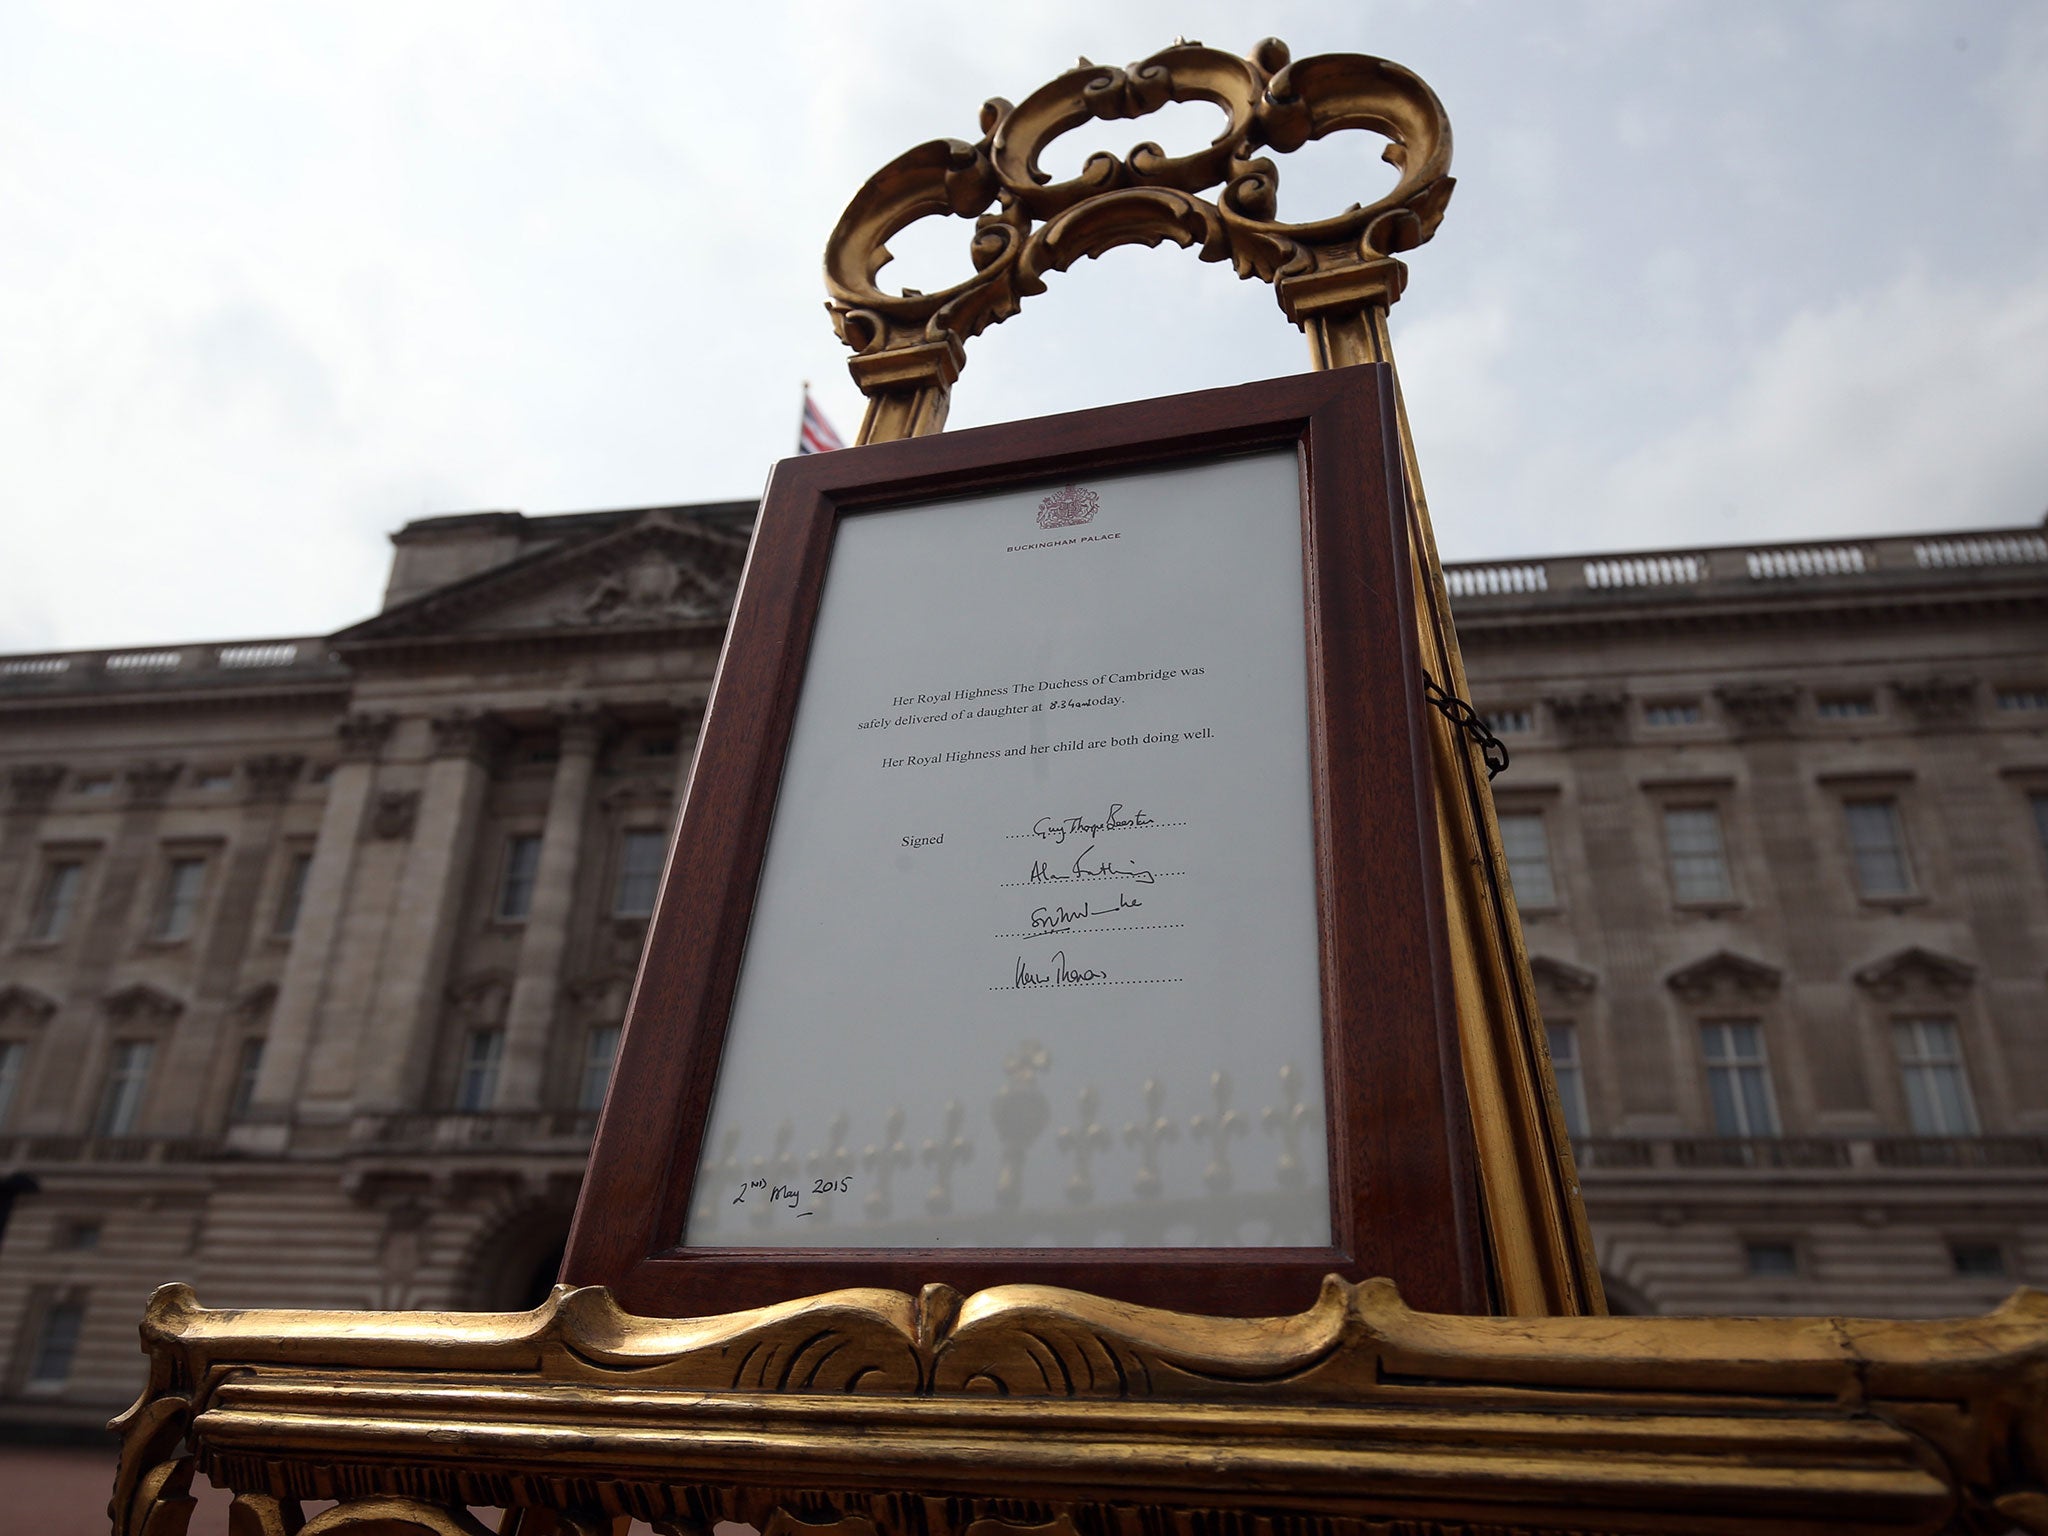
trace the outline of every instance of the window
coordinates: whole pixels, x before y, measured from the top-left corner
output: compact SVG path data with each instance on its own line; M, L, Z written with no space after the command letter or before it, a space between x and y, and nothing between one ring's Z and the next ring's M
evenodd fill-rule
M1948 1246L1953 1271L1957 1276L1975 1278L1998 1278L2006 1275L2007 1267L2003 1247L1999 1243L1986 1241L1953 1241Z
M467 1038L456 1097L456 1109L473 1113L489 1111L495 1102L496 1082L503 1043L503 1031L499 1029L473 1030Z
M1725 854L1719 810L1713 806L1667 807L1664 812L1665 837L1675 897L1679 903L1732 904L1734 893Z
M1912 881L1896 801L1889 799L1848 800L1844 807L1849 840L1859 894L1867 898L1897 897L1912 894Z
M1487 728L1496 735L1526 734L1534 730L1534 713L1528 706L1511 706L1498 709L1488 713L1483 719Z
M1647 704L1643 716L1648 726L1661 728L1700 725L1703 721L1702 706L1696 701L1676 701Z
M46 869L31 918L28 937L35 942L57 942L67 931L83 882L83 863L73 860L53 862Z
M1945 1018L1911 1018L1894 1020L1894 1035L1913 1132L1925 1136L1970 1136L1978 1129L1961 1058L1960 1044L1955 1021Z
M114 781L111 775L100 774L96 775L82 775L75 781L75 790L79 795L94 798L110 796L114 788Z
M1572 1138L1579 1139L1588 1135L1588 1120L1581 1062L1578 1054L1576 1028L1570 1023L1546 1024L1546 1034L1553 1072L1567 1131Z
M1539 812L1509 812L1499 815L1499 825L1513 891L1520 905L1532 908L1555 907L1557 900L1543 815Z
M1754 1021L1714 1021L1701 1025L1703 1054L1707 1065L1708 1085L1716 1134L1725 1137L1771 1137L1779 1133L1760 1025Z
M155 1042L150 1040L115 1041L112 1049L95 1122L95 1134L102 1136L123 1136L131 1134L137 1121L154 1055Z
M102 1223L96 1220L74 1220L61 1223L56 1232L56 1245L59 1249L69 1251L93 1251L99 1249L103 1228Z
M69 1296L52 1300L45 1311L31 1358L27 1381L32 1385L49 1386L60 1385L69 1379L82 1330L85 1308L82 1297Z
M1996 693L1996 707L2002 711L2020 711L2035 712L2048 711L2048 687L1999 688Z
M0 1129L6 1126L11 1105L18 1091L25 1067L27 1047L24 1042L17 1040L0 1041Z
M1756 1241L1745 1244L1746 1263L1749 1274L1760 1277L1780 1277L1797 1275L1799 1266L1796 1247L1791 1242L1777 1241Z
M235 1083L230 1102L229 1114L231 1119L239 1120L246 1117L252 1105L261 1067L265 1043L264 1037L249 1037L242 1041L237 1059Z
M280 937L290 936L295 930L313 857L310 852L300 851L293 854L287 868L273 924L273 935Z
M623 836L614 910L616 915L639 917L652 913L658 889L667 842L666 832L647 830L628 830Z
M504 921L520 921L526 918L530 910L541 849L541 837L535 833L513 836L508 842L497 907L497 917Z
M205 880L206 862L204 858L187 856L172 859L167 870L152 937L162 941L182 940L190 935L197 915Z
M1853 719L1874 717L1878 712L1875 696L1866 692L1853 694L1823 695L1816 700L1816 715L1822 719Z
M678 738L676 734L656 734L640 737L638 745L640 755L645 758L656 759L674 758L677 750Z
M223 768L206 768L198 771L194 779L194 787L201 792L220 792L229 789L233 782L233 774L231 770Z
M601 1109L610 1078L620 1032L619 1026L602 1026L591 1029L586 1038L586 1046L577 1106L581 1111L594 1112Z

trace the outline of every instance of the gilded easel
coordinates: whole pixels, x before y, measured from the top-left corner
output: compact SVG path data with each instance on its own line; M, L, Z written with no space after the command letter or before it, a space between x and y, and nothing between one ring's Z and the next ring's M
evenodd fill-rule
M1386 1282L1330 1283L1309 1311L1271 1320L1197 1317L1041 1287L844 1291L723 1316L670 1320L625 1315L602 1289L560 1289L530 1314L206 1311L183 1285L162 1288L142 1324L151 1378L127 1414L112 1513L115 1536L179 1536L195 1470L232 1489L235 1536L484 1536L471 1506L498 1507L519 1536L609 1530L628 1517L699 1536L720 1520L748 1521L768 1536L1360 1536L1373 1531L2048 1531L2048 1296L2024 1291L1988 1317L1952 1321L1606 1318L1481 764L1447 716L1431 723L1463 1059L1499 1316L1451 1317L1411 1312ZM1244 58L1185 42L1126 70L1081 64L1016 104L988 103L979 141L920 145L878 172L851 203L826 252L832 313L868 402L862 443L940 431L969 339L1043 289L1045 275L1121 244L1171 241L1269 282L1321 368L1391 359L1386 316L1406 280L1400 256L1433 234L1451 191L1449 122L1429 88L1398 65L1347 54L1298 61L1270 39ZM1275 220L1273 152L1349 127L1385 135L1400 184L1372 205L1305 226ZM1136 118L1178 99L1214 102L1229 127L1202 153L1095 156L1073 182L1040 183L1035 156L1086 118ZM942 293L886 295L874 286L890 237L918 216L972 219L975 277ZM1425 667L1446 696L1463 698L1465 682L1410 442L1414 565Z

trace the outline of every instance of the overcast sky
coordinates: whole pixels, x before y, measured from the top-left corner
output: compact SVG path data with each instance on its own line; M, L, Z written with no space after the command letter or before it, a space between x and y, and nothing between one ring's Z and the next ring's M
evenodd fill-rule
M2048 501L2048 3L1268 4L1149 0L932 5L302 4L0 4L0 650L325 632L375 609L393 530L412 517L482 508L549 512L753 496L794 440L802 378L849 438L861 404L821 307L820 250L847 196L882 162L923 139L973 136L985 96L1019 98L1077 57L1127 64L1184 35L1240 52L1270 31L1304 54L1362 50L1406 63L1437 89L1455 124L1457 193L1393 317L1426 482L1447 559L2038 522ZM1168 247L1085 263L973 346L952 410L956 427L1299 371L1307 353L1264 287ZM1282 216L1315 217L1387 187L1376 140L1352 134L1282 162ZM1194 105L1070 136L1050 158L1055 173L1147 137L1180 151L1213 135L1216 113ZM938 238L914 229L885 277L930 290L967 271L964 220Z

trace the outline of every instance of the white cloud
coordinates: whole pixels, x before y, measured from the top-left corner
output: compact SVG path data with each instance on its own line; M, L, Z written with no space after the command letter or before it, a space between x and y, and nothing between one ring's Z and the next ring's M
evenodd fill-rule
M1614 547L1645 542L1645 530L1664 530L1683 541L1819 537L1959 525L2006 525L2037 520L2048 497L2048 433L2042 430L2042 403L2048 400L2048 274L2002 289L1960 286L1915 272L1886 287L1799 312L1758 356L1724 404L1641 447L1611 469L1589 510L1602 539Z
M2018 185L2006 141L2048 155L2048 12L1991 5L1958 55L1946 21L1906 6L1845 51L1814 12L1592 2L1528 14L1492 6L1284 0L1252 22L1221 0L1048 1L993 26L949 3L708 9L601 1L582 7L194 4L167 11L57 2L10 6L0 47L0 395L0 650L319 630L356 619L376 601L389 531L410 517L489 506L545 511L749 495L792 442L800 378L849 433L861 408L820 307L819 252L844 199L874 168L924 138L973 135L984 95L1020 96L1082 54L1121 64L1186 34L1237 50L1272 30L1306 53L1360 48L1403 60L1432 80L1458 122L1460 191L1441 239L1420 253L1395 331L1441 535L1459 553L1818 530L1824 507L1869 526L2027 517L2048 491L2023 404L2043 399L2038 322L2039 187ZM972 348L954 412L961 425L1296 371L1306 353L1265 288L1164 249L1085 262ZM1290 210L1326 212L1386 185L1387 168L1337 142L1282 175ZM1893 255L1953 280L1810 304L1815 289L1865 271L1876 229ZM1956 95L1916 102L1911 155L1842 124L1887 121L1933 45ZM1732 137L1722 57L1732 37L1753 75ZM1829 177L1855 153L1915 184ZM1151 132L1131 123L1109 133L1119 149Z
M2007 36L1998 42L1985 41L1997 49L1999 64L1985 84L1985 93L2002 116L2018 153L2037 160L2048 159L2048 7L2037 4L2022 6L2014 13Z

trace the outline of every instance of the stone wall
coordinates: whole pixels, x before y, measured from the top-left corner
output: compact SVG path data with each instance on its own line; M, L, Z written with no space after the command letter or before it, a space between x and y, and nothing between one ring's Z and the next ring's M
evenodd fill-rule
M533 519L507 513L427 521L400 534L390 599L379 616L329 638L0 659L0 1049L14 1076L0 1118L0 1169L33 1175L0 1245L0 1422L90 1421L121 1405L140 1377L133 1327L155 1284L189 1279L209 1305L517 1307L543 1285L564 1234L592 1121L584 1096L592 1058L622 1014L646 918L619 905L627 835L668 829L680 795L744 544L743 509L723 507ZM1524 923L1542 1000L1583 1103L1580 1171L1616 1305L1670 1311L1976 1312L2048 1268L2048 865L2035 797L2048 797L2048 544L2022 529L1946 537L1502 563L1449 570L1476 702L1515 755L1495 791L1525 877ZM1969 1096L1967 1125L1915 1123L1899 1020L1939 1021ZM1715 1105L1708 1041L1752 1041L1770 1123L1731 1127ZM1844 806L1891 805L1906 871L1899 890L1866 890ZM80 867L59 932L46 933L53 869ZM174 922L175 865L197 860L205 876ZM1689 875L1674 862L1670 812L1691 813ZM506 898L518 839L532 855Z

